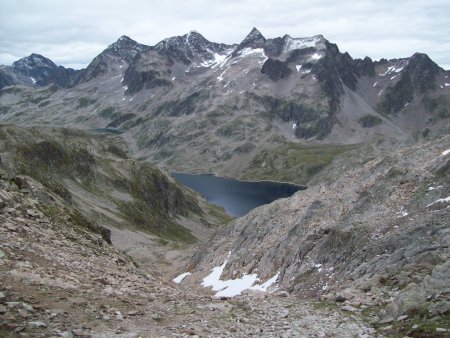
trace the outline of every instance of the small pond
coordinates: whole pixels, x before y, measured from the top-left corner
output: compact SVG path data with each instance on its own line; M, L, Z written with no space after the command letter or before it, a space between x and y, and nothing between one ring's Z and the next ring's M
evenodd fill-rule
M267 181L242 181L230 178L222 177L206 174L196 174L172 173L172 176L180 183L201 194L210 203L222 206L228 214L236 217L244 215L251 210L261 205L270 203L276 199L288 197L292 196L295 192L307 188L292 184Z

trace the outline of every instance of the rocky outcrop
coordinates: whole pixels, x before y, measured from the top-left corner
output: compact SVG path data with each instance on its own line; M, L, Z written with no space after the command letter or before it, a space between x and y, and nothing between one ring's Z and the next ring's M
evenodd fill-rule
M292 71L291 70L287 65L286 63L276 60L269 58L264 64L262 68L261 67L261 72L262 74L266 74L271 80L276 81L286 78L290 75Z
M256 332L268 336L277 336L283 333L296 336L310 334L343 337L351 333L357 335L371 335L376 331L358 318L348 318L346 314L323 305L301 302L282 293L266 297L246 295L237 300L224 301L211 298L201 292L196 292L179 287L156 270L142 270L123 252L110 245L97 233L85 225L86 219L72 217L73 210L58 196L30 177L22 176L12 181L0 178L0 273L2 277L0 288L0 332L6 336L55 336L62 337L85 336L132 336L155 337L176 335L185 336L223 336L248 337Z
M447 136L433 142L415 145L357 165L348 163L348 168L341 176L338 169L344 162L338 162L327 171L330 175L325 174L306 190L297 193L292 197L259 208L236 220L210 243L207 250L202 252L194 259L195 267L192 271L201 276L207 274L212 267L221 265L228 256L222 279L240 278L242 274L256 273L261 280L265 281L279 272L279 286L305 299L325 299L331 301L343 301L352 306L377 306L384 309L378 313L378 320L404 316L444 319L449 310L448 299L450 272L448 268L450 239L448 235L449 214L448 210L450 189L448 185L449 151L442 145L449 145L450 138Z
M76 82L78 78L79 72L70 68L66 68L61 66L57 66L53 61L41 55L34 53L30 55L14 62L12 67L3 67L0 70L0 89L6 86L18 84L22 84L32 86L46 86L50 84L54 84L64 88L72 87Z
M407 105L414 100L414 97L418 94L423 94L436 88L436 76L443 70L438 66L425 54L416 53L411 58L405 68L399 81L392 86L388 87L384 96L379 105L379 109L386 114L394 114L400 111Z

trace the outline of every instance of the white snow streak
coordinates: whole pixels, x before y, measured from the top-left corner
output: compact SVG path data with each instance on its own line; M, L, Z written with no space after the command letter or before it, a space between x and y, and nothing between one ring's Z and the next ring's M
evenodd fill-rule
M200 66L205 67L210 67L214 68L223 63L228 57L228 53L223 55L216 53L213 54L213 59L211 60L206 60L200 64Z
M301 69L302 65L296 65L297 72L299 73L300 69Z
M450 203L450 196L448 196L448 197L440 199L437 200L427 205L426 208L427 208L435 204L442 203Z
M259 53L259 57L266 57L264 52L263 48L254 48L256 49L249 48L245 48L240 51L240 57L243 57L253 55L258 56Z
M278 273L264 283L260 285L255 285L250 288L252 290L260 291L263 292L267 292L267 290L268 288L276 283L279 277L280 273L279 271Z
M34 85L37 81L34 79L36 78L30 77L31 80Z
M406 208L401 208L401 210L395 214L400 216L397 217L404 217L408 215L408 212L404 209Z
M314 53L311 57L312 60L319 60L322 56L317 53Z
M176 283L180 283L184 278L192 274L190 272L186 272L184 273L183 273L173 279L172 281Z
M227 69L225 69L217 78L217 79L220 83L223 79L223 76L225 73Z
M448 150L443 151L440 156L445 156L449 154L450 154L450 149L446 149Z
M379 82L375 82L373 85L374 88L378 83Z

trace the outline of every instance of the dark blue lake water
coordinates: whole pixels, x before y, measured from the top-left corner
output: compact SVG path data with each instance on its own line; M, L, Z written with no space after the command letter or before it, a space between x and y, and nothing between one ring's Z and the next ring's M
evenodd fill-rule
M221 206L225 209L228 214L238 217L244 215L251 210L264 204L270 203L275 200L281 198L290 197L297 191L306 188L292 184L266 181L255 182L249 181L241 181L234 179L204 174L197 175L181 173L172 173L172 176L180 183L196 191L205 197L208 202L214 204Z

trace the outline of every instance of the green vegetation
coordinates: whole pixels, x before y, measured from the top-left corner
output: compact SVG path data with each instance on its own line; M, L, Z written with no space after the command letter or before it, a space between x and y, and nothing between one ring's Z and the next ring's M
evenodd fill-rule
M126 113L128 114L120 115L120 114L110 122L107 126L107 128L115 128L119 126L123 123L136 117L136 115L132 113Z
M85 97L82 97L78 99L78 107L77 105L76 109L83 108L87 107L95 103L96 101L96 100Z
M384 96L382 100L377 107L380 112L386 114L394 114L399 112L405 105L413 100L414 96L414 87L410 77L409 73L405 73L399 81L393 86L387 88Z
M44 133L38 128L28 129L11 126L0 126L0 152L11 153L11 161L7 164L0 162L0 168L8 177L16 177L13 181L20 189L22 184L21 179L16 175L27 175L38 181L67 202L66 206L83 205L82 209L68 215L73 224L96 232L107 238L109 233L101 227L97 228L97 224L109 224L121 227L134 227L157 236L164 241L183 243L192 243L197 240L188 229L179 224L178 217L192 218L209 228L229 220L222 209L202 205L204 211L199 207L196 195L174 183L162 172L148 164L132 160L123 160L128 158L123 146L116 137L90 134L80 131L68 129L46 129ZM40 210L48 216L57 216L51 206ZM94 200L102 203L92 205Z
M37 97L30 100L31 103L38 104L42 101L46 100L50 98L50 96L44 96L42 97Z
M123 159L127 159L128 157L126 152L117 146L113 144L108 144L108 146L104 149L108 152L118 157Z
M274 147L263 149L257 153L247 168L242 173L241 178L246 179L261 179L291 182L299 184L307 184L310 179L333 161L334 157L356 146L334 145L329 144L325 145L304 145L292 143L285 143Z
M113 107L109 107L105 108L98 113L99 116L103 118L108 119L112 116L115 111L115 108Z
M367 114L359 119L358 122L364 128L369 128L382 124L383 120L378 117L373 115Z
M118 183L126 187L126 189L133 198L133 201L120 203L119 208L130 220L135 225L144 230L154 233L171 240L179 240L190 243L195 242L195 237L185 228L179 225L170 218L174 215L180 215L187 216L190 212L200 215L202 212L194 198L187 197L177 185L169 181L166 176L159 171L146 164L141 164L133 163L130 168L131 174L130 180L123 181Z
M52 102L49 100L45 101L42 102L37 106L41 108L46 106L50 104Z
M435 97L437 98L433 98L426 96L424 97L423 102L425 106L426 109L439 119L443 119L448 118L450 117L450 98L447 96L441 95L443 96Z
M16 160L22 167L22 171L33 177L38 176L42 174L55 172L65 174L72 177L77 177L85 181L93 181L95 174L94 170L95 164L95 158L84 148L75 146L70 148L64 147L59 143L53 140L46 140L17 148Z
M329 113L329 109L322 100L313 103L305 98L307 97L299 96L294 99L284 99L266 95L264 96L258 96L254 94L248 94L249 98L262 105L265 109L265 115L270 119L279 118L284 121L288 122L290 121L296 123L297 127L295 131L296 137L308 139L306 138L316 137L321 140L328 135L336 121Z
M164 103L159 106L155 109L155 115L159 115L165 113L170 116L179 116L192 114L196 110L199 103L205 101L209 96L209 92L205 91L198 91L184 98L178 100L170 101Z
M374 324L374 327L388 337L406 337L404 336L413 337L448 337L448 332L439 332L435 329L439 328L448 329L450 321L450 314L447 314L442 317L435 318L432 320L415 316L402 321L394 322L387 324Z

